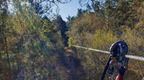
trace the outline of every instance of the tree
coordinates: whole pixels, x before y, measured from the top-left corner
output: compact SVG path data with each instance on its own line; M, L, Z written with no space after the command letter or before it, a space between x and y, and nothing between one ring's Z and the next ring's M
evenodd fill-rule
M65 21L62 21L64 20L60 17L62 16L57 16L57 19L55 21L56 27L57 25L58 31L59 29L63 40L63 42L64 46L68 46L68 37L66 33L68 30L68 28Z
M71 1L72 0L39 0L41 1L35 0L31 0L27 1L31 4L31 8L32 6L33 8L37 14L38 14L42 17L51 17L48 15L57 14L59 12L59 8L58 4L65 4Z
M132 7L133 2L130 0L119 0L121 1L115 0L106 0L105 5L105 16L108 21L108 26L113 28L115 32L116 31L119 31L122 27L120 26L125 25L129 27L133 28L134 25L130 23L134 23L136 14Z
M11 78L11 64L9 58L9 53L8 48L9 50L8 45L8 41L7 37L9 33L9 27L7 25L8 12L8 8L7 1L3 0L1 1L0 2L0 11L1 9L0 15L1 19L0 17L0 42L3 42L1 43L0 44L1 48L0 46L0 58L2 61L3 62L2 67L3 68L2 71L3 77L0 78L3 79L10 80ZM5 61L2 57L3 55L7 55L7 59Z

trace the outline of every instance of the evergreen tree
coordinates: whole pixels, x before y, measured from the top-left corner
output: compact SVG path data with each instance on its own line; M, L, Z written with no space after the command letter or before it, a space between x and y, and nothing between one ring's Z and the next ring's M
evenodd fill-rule
M63 40L63 42L64 46L68 46L68 37L66 33L68 30L68 28L66 22L60 17L62 16L57 16L56 20L55 21L56 25L58 29L58 31L59 29Z

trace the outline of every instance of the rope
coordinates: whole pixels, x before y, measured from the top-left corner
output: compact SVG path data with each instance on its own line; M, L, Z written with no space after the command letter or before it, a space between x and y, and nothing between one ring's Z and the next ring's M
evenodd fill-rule
M97 52L108 54L110 54L110 52L109 51L105 51L97 49L89 48L81 46L75 45L71 45L74 47L84 49Z
M109 54L110 56L110 52L108 51L101 50L97 49L89 48L81 46L75 45L71 45L74 47L84 49L86 50L93 51L101 53ZM132 55L126 55L127 58L140 61L144 61L144 57Z
M140 61L144 61L144 57L132 55L126 55L126 57L132 59Z

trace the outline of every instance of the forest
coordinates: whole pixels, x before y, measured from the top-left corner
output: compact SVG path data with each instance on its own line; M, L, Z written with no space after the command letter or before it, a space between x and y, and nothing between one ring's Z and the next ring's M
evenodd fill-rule
M59 4L63 5L71 2L71 0L0 0L0 80L99 80L109 56L107 55L81 49L77 49L71 45L77 45L99 49L109 51L111 44L118 40L124 40L128 44L129 50L129 54L140 56L144 57L144 0L79 0L79 5L86 7L81 9L81 8L77 10L77 16L68 16L66 21L58 14ZM124 80L144 80L144 62L129 59L128 69L124 77ZM48 5L43 6L42 2ZM108 76L106 76L106 80L108 80Z

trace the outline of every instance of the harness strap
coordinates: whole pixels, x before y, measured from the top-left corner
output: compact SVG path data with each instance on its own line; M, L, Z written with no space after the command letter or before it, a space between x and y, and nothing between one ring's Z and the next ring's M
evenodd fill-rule
M109 67L109 64L111 60L111 56L110 56L108 61L107 64L106 64L103 72L100 80L104 80L106 73Z

